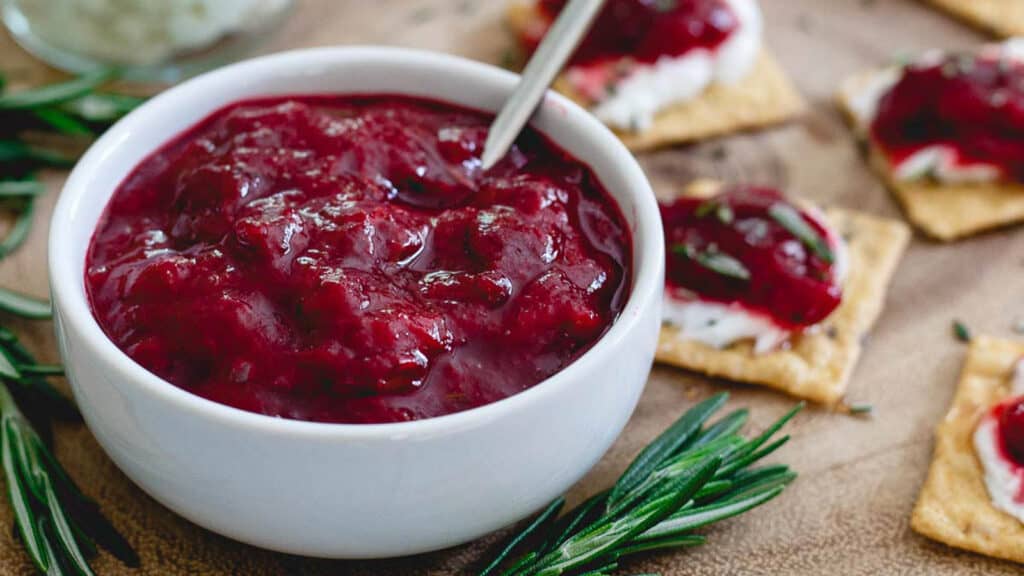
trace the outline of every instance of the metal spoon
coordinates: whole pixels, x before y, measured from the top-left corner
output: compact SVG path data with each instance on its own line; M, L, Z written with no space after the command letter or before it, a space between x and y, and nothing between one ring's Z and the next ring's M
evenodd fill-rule
M491 125L482 155L482 167L486 171L503 158L538 106L547 89L564 66L595 18L605 0L570 0L553 23L524 69L519 83Z

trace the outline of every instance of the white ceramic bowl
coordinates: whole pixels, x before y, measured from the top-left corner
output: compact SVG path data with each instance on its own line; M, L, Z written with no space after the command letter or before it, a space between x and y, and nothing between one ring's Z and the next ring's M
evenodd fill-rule
M437 418L398 424L340 425L277 419L217 404L173 386L135 363L109 340L92 315L84 289L84 262L91 235L114 189L136 164L166 141L225 104L260 95L330 93L396 93L424 96L485 110L496 110L511 90L518 76L487 65L440 54L387 48L353 47L304 50L254 59L195 78L159 95L114 126L87 152L68 179L53 215L49 244L49 270L59 345L74 395L89 428L115 463L140 487L171 510L208 529L260 547L309 556L361 558L414 554L466 542L516 521L539 509L579 480L606 451L630 417L650 371L659 327L664 255L661 224L655 198L637 162L615 136L582 109L556 94L549 94L532 123L577 158L589 164L619 204L632 231L634 257L631 294L619 319L590 350L567 368L529 390L490 405Z

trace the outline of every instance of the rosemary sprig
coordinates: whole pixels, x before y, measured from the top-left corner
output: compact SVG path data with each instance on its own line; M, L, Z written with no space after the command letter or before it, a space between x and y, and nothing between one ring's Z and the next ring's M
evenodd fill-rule
M7 386L0 382L0 441L4 473L19 535L38 570L46 574L62 574L65 566L71 566L77 574L92 575L87 558L95 555L95 543L101 543L125 563L138 565L138 557L127 543L96 510L98 506L80 491L61 468L17 406Z
M61 366L39 363L10 330L0 326L0 458L18 535L38 572L52 576L71 575L92 576L89 560L97 554L97 544L130 566L138 565L138 555L100 512L98 505L77 487L50 451L50 418L79 418L74 403L50 384L46 378L64 374ZM76 160L63 152L23 141L22 131L46 131L73 138L88 137L107 126L141 101L94 93L95 89L112 76L108 71L79 77L65 82L10 94L0 94L0 199L17 214L15 222L0 243L0 260L18 248L26 240L32 224L35 200L45 189L32 175L38 167L68 167ZM28 319L45 319L51 316L51 303L6 289L0 289L0 311ZM0 92L5 86L0 74Z
M803 406L798 405L757 437L748 440L737 433L749 417L747 410L738 410L709 425L706 421L726 403L727 393L717 394L692 408L642 451L610 490L596 494L557 520L565 499L558 498L524 529L516 534L479 576L508 576L611 575L619 566L621 558L648 551L698 546L706 539L692 531L750 510L778 496L797 476L785 465L750 467L788 441L788 435L773 441L775 435Z
M0 75L0 199L6 200L5 207L13 210L18 215L6 238L0 241L0 257L5 256L20 246L25 239L31 226L35 197L43 193L43 187L32 175L36 169L49 167L66 168L74 164L76 157L66 151L83 140L101 131L142 102L142 98L97 92L97 88L113 76L112 71L100 71L38 88L8 93L2 92L5 84ZM27 139L26 134L48 134L45 145L38 143L39 138ZM61 139L69 141L61 146Z
M45 376L62 374L62 367L38 363L9 330L0 327L0 452L10 501L15 514L16 527L29 555L41 573L92 575L87 560L96 554L96 544L101 545L127 564L138 565L138 557L126 541L101 514L97 504L81 492L49 451L46 441L38 435L37 428L20 409L13 392L30 393L49 402L51 411L59 415L74 411L73 404L45 381Z
M801 214L794 208L784 203L778 202L769 207L770 216L827 264L832 264L834 260L834 254L826 239L816 230L806 222Z

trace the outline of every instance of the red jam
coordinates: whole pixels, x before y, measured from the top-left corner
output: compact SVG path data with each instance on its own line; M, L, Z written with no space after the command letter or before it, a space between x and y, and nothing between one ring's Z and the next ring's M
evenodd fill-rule
M496 401L533 386L573 362L603 334L621 310L628 293L631 259L629 231L619 210L590 170L538 133L527 130L500 165L483 173L479 158L490 117L443 103L379 94L363 97L294 97L242 102L218 111L144 160L116 191L91 242L85 280L94 313L109 337L139 364L180 387L211 400L253 412L302 420L357 423L395 422L444 415Z
M627 57L641 63L653 63L663 56L676 57L698 48L713 50L726 40L739 24L738 19L725 0L608 0L596 20L590 32L584 39L570 61L573 66L586 66L614 61ZM541 13L551 22L566 4L568 0L540 0ZM522 39L530 50L539 42L540 37Z
M1009 461L1020 467L1024 467L1024 397L1020 397L996 406L993 410L993 414L996 418L998 423L998 433L1000 445L1000 453Z
M837 242L818 218L797 208L774 189L739 187L726 190L710 198L682 197L669 204L661 204L661 214L665 229L667 260L666 281L669 294L685 299L697 298L727 304L738 304L750 311L767 316L782 328L796 331L822 321L840 304L842 291L835 265Z
M1004 178L1011 181L1024 182L1024 65L993 55L980 56L952 55L934 63L908 66L892 89L881 98L871 130L874 139L895 166L923 148L935 145L947 146L956 152L959 165L987 164L999 167Z

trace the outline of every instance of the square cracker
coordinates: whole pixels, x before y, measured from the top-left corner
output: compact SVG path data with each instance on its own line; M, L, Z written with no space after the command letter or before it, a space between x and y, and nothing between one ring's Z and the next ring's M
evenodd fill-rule
M670 106L657 113L651 126L643 132L631 132L612 129L632 151L647 150L662 146L690 142L730 133L784 122L802 113L806 107L804 100L793 86L775 59L766 52L762 52L752 71L743 79L733 85L715 84L695 99ZM507 11L507 19L512 29L518 34L537 24L536 2L519 0L511 2ZM586 99L574 91L564 75L555 81L554 88L582 106L587 107Z
M853 77L844 82L838 94L838 103L859 135L867 144L871 163L903 206L909 219L919 228L933 238L949 241L988 230L1024 221L1024 185L1004 183L978 184L942 184L926 180L912 181L897 181L885 156L870 140L867 128L854 112L851 103L859 92L872 83L876 76L887 72L883 70Z
M1024 353L1024 343L992 338L978 337L972 341L954 400L949 412L937 427L934 457L925 483L921 491L911 519L911 527L920 534L952 546L1016 562L1024 562L1024 523L992 506L984 481L984 472L973 447L973 433L979 419L993 405L1010 395L1010 382L1015 363Z
M863 337L875 322L883 307L887 286L910 238L909 229L901 222L843 209L828 209L825 214L838 232L846 239L850 261L842 303L816 330L792 336L789 347L755 355L751 342L743 341L721 349L680 337L678 328L662 326L656 358L660 362L731 380L765 385L799 397L833 406L842 399L851 373L861 353ZM710 191L706 183L695 191L692 187L687 193L705 195Z
M932 4L963 20L968 22L980 28L988 30L1005 37L1024 35L1024 4L1017 0L927 0Z

